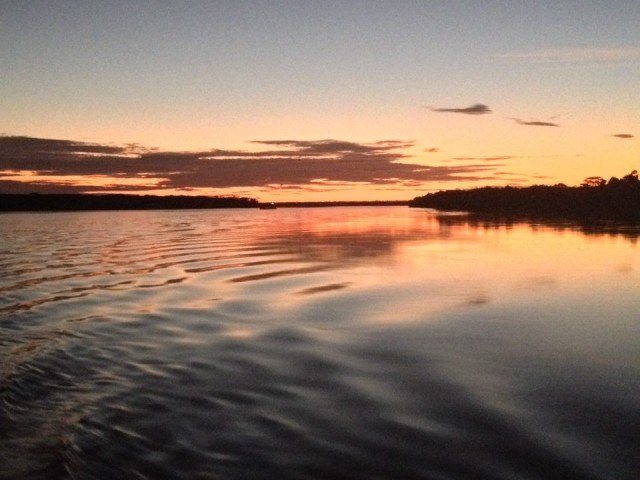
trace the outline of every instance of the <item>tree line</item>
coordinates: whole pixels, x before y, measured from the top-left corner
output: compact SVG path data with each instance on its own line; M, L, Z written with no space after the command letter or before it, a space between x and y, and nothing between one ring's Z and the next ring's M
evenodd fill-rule
M256 199L241 197L176 196L133 195L129 194L34 194L0 194L0 211L62 211L85 210L137 210L160 209L198 209L221 208L256 208L260 205Z
M580 186L572 187L564 184L548 185L537 185L526 187L486 187L463 190L445 190L414 198L408 203L412 207L436 208L440 210L477 212L507 215L521 215L545 217L565 217L627 219L640 220L640 181L635 170L622 178L612 177L608 181L598 176L587 177Z

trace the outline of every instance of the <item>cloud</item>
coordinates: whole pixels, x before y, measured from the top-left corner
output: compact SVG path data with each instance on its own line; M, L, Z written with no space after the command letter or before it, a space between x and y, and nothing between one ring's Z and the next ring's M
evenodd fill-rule
M53 176L27 179L23 177L18 180L4 177L4 173L0 171L0 193L85 193L89 192L94 193L124 193L157 190L153 185L135 182L136 178L130 179L134 182L128 182L126 178L122 183L114 183L104 176L94 176L90 178L74 178L73 176L59 177ZM103 182L103 184L96 184L95 182Z
M512 52L495 55L494 58L504 60L527 61L538 63L571 63L594 62L605 62L628 61L640 60L640 48L636 47L612 47L608 48L568 48L550 49L534 51L526 51Z
M445 113L457 113L471 115L491 114L492 112L490 108L486 105L478 103L468 107L464 108L440 108L428 107L431 111Z
M122 146L104 145L67 140L56 140L22 137L0 136L0 191L58 191L62 192L91 191L140 191L246 188L292 189L296 186L336 188L345 186L378 185L416 186L428 182L470 181L491 179L495 165L487 164L440 166L427 166L414 163L404 150L414 146L414 142L398 140L384 140L372 143L361 143L331 139L315 140L254 140L250 144L265 147L255 151L215 149L193 152L159 151L132 144Z
M621 139L630 139L634 138L634 135L630 134L622 133L618 134L614 134L610 136Z
M383 151L394 150L401 148L407 148L413 146L413 142L409 142L398 140L385 140L376 142L372 144L363 144L345 141L327 139L325 140L308 141L292 140L255 140L250 143L272 146L279 146L288 147L293 150L280 151L279 153L284 154L310 155L313 156L324 154L349 153L371 154ZM263 152L272 154L274 152Z
M531 121L527 121L516 118L509 118L512 120L521 125L529 126L552 127L560 127L560 125L556 123L552 122L544 121L533 120Z
M44 139L21 136L8 136L4 135L0 137L0 145L2 148L2 155L21 154L27 153L53 155L71 153L110 154L115 155L125 153L127 147L105 145L67 140ZM130 146L139 147L139 144L129 144Z
M426 148L422 151L424 152L427 153L437 153L439 150L440 149L436 147L432 147L430 148Z

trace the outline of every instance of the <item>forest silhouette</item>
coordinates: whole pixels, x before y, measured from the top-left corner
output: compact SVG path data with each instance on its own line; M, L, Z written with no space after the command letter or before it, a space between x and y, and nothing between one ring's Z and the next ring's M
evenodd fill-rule
M432 208L445 211L460 211L496 215L519 215L538 218L553 217L624 220L640 220L640 180L635 170L621 178L613 177L608 180L598 176L586 177L580 186L568 186L562 183L554 185L537 185L526 187L485 187L462 190L443 190L415 198L408 202L399 201L389 202L279 202L277 206L284 207L352 206L357 205L369 206L406 205L413 207ZM34 211L180 209L235 208L257 208L262 205L258 200L244 197L172 196L112 194L35 194L0 194L0 211Z
M237 197L179 196L163 196L120 194L34 194L0 194L0 211L64 211L87 210L136 210L159 209L197 209L220 208L258 208L259 202L253 198Z
M622 178L613 177L607 181L599 176L588 177L578 186L572 187L564 184L548 185L537 185L526 187L486 187L463 190L444 190L417 197L409 202L409 206L429 208L448 211L462 211L506 215L523 215L534 217L601 218L605 219L640 220L640 181L635 170Z

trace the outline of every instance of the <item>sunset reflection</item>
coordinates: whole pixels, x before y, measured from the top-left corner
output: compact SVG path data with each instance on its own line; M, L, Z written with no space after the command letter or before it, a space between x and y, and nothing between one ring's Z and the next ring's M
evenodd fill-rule
M0 0L0 480L213 480L638 480L640 469L640 127L640 1L317 1L195 0L186 1Z

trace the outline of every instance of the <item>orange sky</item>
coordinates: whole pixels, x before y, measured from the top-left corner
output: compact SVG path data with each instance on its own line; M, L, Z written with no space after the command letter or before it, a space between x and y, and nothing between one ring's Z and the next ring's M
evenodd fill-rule
M265 4L222 2L155 6L113 5L101 2L20 5L16 3L0 4L0 60L4 66L0 92L0 191L110 191L152 193L249 195L264 200L336 200L409 199L431 190L489 185L555 183L578 184L585 176L621 176L639 167L640 39L640 6L626 2L560 4L531 3L507 6L497 3L399 2L292 4L278 8ZM352 144L348 149L315 155L315 161L326 160L326 167L302 161L329 139ZM399 142L390 153L371 147L390 138ZM204 164L209 149L231 152ZM316 146L298 156L297 142L307 142ZM134 142L155 153L125 146ZM15 143L17 137L31 137L35 141ZM57 139L68 143L52 145L43 139ZM279 139L293 142L278 149Z
M568 184L576 184L589 175L620 176L638 167L638 143L636 138L616 138L612 134L627 131L623 129L624 120L612 121L604 125L576 113L555 119L561 127L545 127L521 125L495 112L487 115L469 115L433 112L424 108L416 108L406 125L397 125L398 118L390 117L374 122L378 129L365 136L357 119L352 120L350 138L362 138L372 144L379 140L385 130L403 131L405 139L413 145L396 150L405 157L392 162L443 168L473 165L492 165L486 174L478 174L479 180L404 182L377 184L366 181L320 181L321 176L292 188L292 184L265 181L264 185L196 186L189 190L166 187L150 188L163 182L163 173L138 171L129 175L113 175L107 171L89 175L79 175L68 172L63 175L13 168L0 170L0 181L23 182L27 191L34 182L44 185L78 185L88 192L98 191L95 187L115 186L130 192L156 194L200 194L253 196L266 201L374 200L409 199L434 189L461 188L490 184L496 185L564 182ZM208 151L213 146L203 147L204 140L193 139L192 145L180 144L186 139L167 136L155 144L162 149ZM281 130L295 132L297 138L314 138L318 129L315 125L305 129L286 119L272 123L280 125ZM244 152L266 151L262 146L247 142L234 141L228 143ZM280 168L293 168L297 160L287 157ZM139 161L131 155L122 157L119 161L129 163ZM91 162L95 157L86 155L76 161ZM240 133L231 131L228 138L238 138ZM242 168L243 158L238 158L238 168ZM175 170L180 170L180 160L176 160ZM327 170L331 170L331 160L327 159ZM108 145L123 145L109 141Z

